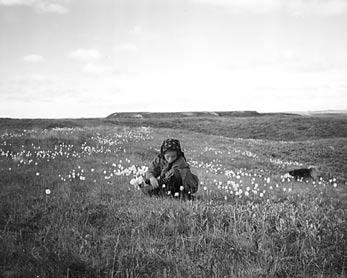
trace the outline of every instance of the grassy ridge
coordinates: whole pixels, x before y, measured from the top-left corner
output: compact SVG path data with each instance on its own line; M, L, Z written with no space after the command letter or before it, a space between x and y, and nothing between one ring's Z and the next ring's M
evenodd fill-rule
M219 135L231 138L260 139L283 141L298 141L327 138L347 138L347 114L316 114L308 116L302 116L294 114L274 113L261 114L254 111L244 112L218 112L218 116L207 112L177 113L115 113L105 118L65 119L0 119L0 130L5 130L9 127L13 129L50 128L59 127L79 127L88 126L93 127L101 125L119 125L135 127L144 126L163 128L183 129L202 133L206 134ZM139 115L143 117L135 117Z
M341 117L320 116L314 117L310 117L294 115L271 114L255 117L251 116L247 117L227 117L223 116L219 117L176 117L140 118L117 118L109 117L104 121L107 123L121 124L127 126L146 126L166 128L184 129L207 134L220 135L232 138L246 138L276 140L303 140L340 137L347 138L347 116Z
M346 199L345 175L331 160L346 159L345 139L330 139L301 142L287 142L229 138L192 132L181 129L150 129L89 125L85 127L80 122L78 127L47 129L34 128L21 133L19 128L6 127L7 133L3 131L0 138L0 215L0 274L6 277L155 277L341 277L345 251L344 224ZM129 170L134 165L147 165L155 155L163 139L168 137L179 137L193 171L198 174L201 183L196 202L184 202L174 199L146 198L128 183L134 173ZM319 166L331 170L325 179L313 184L284 179L280 176L298 163L313 164L315 154ZM51 124L48 120L39 124L47 125ZM46 189L52 190L48 195Z

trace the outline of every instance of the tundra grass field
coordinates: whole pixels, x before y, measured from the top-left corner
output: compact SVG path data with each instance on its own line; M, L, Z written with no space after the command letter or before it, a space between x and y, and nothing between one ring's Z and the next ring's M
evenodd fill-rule
M237 130L232 130L230 137L226 132L233 119L223 120L213 125L198 126L198 133L190 128L164 128L148 122L127 126L99 120L0 120L0 277L344 277L346 265L345 239L347 152L346 118L339 118L339 127L328 135L326 130L333 130L335 117L323 119L322 137L313 129L314 135L280 140L277 135L256 138L254 123L246 133L247 125L240 128L242 136L236 137ZM199 190L194 201L183 201L179 199L146 197L130 181L146 172L146 167L158 152L162 141L167 138L179 139L192 170L200 179ZM286 174L289 170L314 165L319 175L316 179L295 180ZM305 117L290 126L294 134L301 134L306 122ZM286 134L286 125L281 125L279 133ZM217 128L224 124L219 135Z

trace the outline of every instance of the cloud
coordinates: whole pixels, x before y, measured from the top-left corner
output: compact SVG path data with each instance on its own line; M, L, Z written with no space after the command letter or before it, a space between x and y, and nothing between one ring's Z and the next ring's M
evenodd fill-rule
M24 0L0 0L0 5L8 6L17 5L29 5L33 3L34 2L36 1Z
M116 46L114 49L116 52L136 52L138 51L138 47L133 43L127 42L128 43L124 43Z
M219 7L226 8L230 11L236 13L242 13L246 12L255 13L261 13L268 12L273 10L278 9L281 2L280 0L191 0L194 2L204 4L211 5Z
M333 16L336 15L341 15L347 13L347 1L343 0L313 0L309 1L299 0L292 0L290 1L286 1L286 7L290 12L293 15L303 16L308 15Z
M112 72L114 70L113 67L107 65L101 64L97 64L89 63L85 65L83 69L83 72L88 73L95 74L100 75L98 74L103 74Z
M347 1L343 0L270 0L190 0L196 3L217 6L226 9L230 12L235 13L247 13L260 14L272 12L283 12L293 16L304 16L308 15L329 16L341 15L347 13Z
M43 2L36 6L37 11L45 13L52 13L65 14L69 12L69 9L66 7L60 4L56 3L45 3Z
M102 57L101 53L97 50L93 49L77 49L77 50L70 52L68 56L72 59L81 62L90 62L98 60L102 58Z
M0 0L0 5L5 6L25 6L33 8L36 11L40 13L50 13L65 14L69 12L67 5L70 0Z
M139 25L137 25L133 27L130 31L130 33L135 34L141 34L143 31L143 27Z
M68 56L69 58L79 62L84 63L82 70L85 73L97 75L105 74L110 73L118 73L118 72L113 66L109 65L106 64L101 61L99 61L105 57L97 50L95 49L81 49L83 48L70 52Z
M39 63L44 61L44 60L43 56L35 54L28 54L30 55L23 56L21 59L22 61L30 63Z

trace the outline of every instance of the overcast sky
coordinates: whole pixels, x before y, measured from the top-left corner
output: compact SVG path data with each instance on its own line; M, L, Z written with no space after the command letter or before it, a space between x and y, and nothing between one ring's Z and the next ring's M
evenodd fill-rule
M347 109L347 0L341 0L17 0L0 0L0 92L1 102L0 117L58 118L65 117L103 117L118 111L197 111L236 110L283 111Z

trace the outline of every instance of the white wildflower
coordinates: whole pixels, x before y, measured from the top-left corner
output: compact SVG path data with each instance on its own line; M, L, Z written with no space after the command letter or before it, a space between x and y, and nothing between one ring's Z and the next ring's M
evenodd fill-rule
M130 180L130 184L133 186L137 185L136 184L136 179L134 178Z

